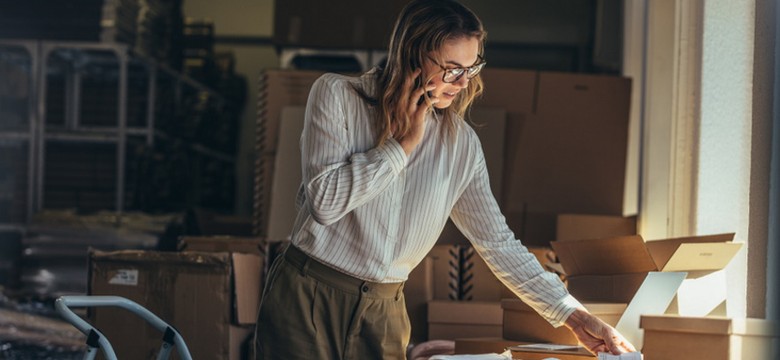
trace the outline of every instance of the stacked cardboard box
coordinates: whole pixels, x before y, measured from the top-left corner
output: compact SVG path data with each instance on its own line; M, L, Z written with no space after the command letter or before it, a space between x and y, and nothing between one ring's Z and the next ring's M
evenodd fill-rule
M712 360L767 359L780 359L780 328L777 323L759 319L734 319L722 317L685 317L670 315L662 316L643 316L641 320L641 326L644 330L644 347L643 351L645 360L679 360L697 358Z
M482 75L485 85L485 95L476 105L504 108L507 115L503 185L501 201L510 227L526 245L546 246L556 235L556 217L560 214L577 214L621 216L636 213L635 205L625 200L632 193L636 191L636 184L626 184L628 133L628 114L630 99L630 80L622 77L493 69L486 69Z
M247 352L256 319L262 283L261 278L263 263L257 240L220 238L216 239L183 239L184 252L173 253L146 251L93 252L90 256L90 273L89 294L94 295L113 295L125 297L143 306L177 329L182 335L193 357L200 359L241 359ZM112 308L96 308L91 313L91 322L107 336L120 356L131 358L150 358L160 349L161 334L128 312Z

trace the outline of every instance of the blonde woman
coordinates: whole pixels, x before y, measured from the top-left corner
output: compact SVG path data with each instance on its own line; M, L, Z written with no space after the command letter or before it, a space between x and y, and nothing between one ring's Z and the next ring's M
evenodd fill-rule
M611 327L589 313L568 293L556 275L546 272L509 229L490 190L482 148L475 133L463 120L463 114L483 89L479 74L484 65L483 48L486 32L475 14L454 0L413 0L402 11L395 25L385 65L356 78L326 73L314 83L309 96L301 142L303 179L297 200L299 209L292 234L292 244L271 268L257 322L256 343L257 359L404 359L411 329L404 303L403 285L410 272L433 247L448 218L452 219L501 281L555 326L567 326L590 351L618 353L635 350L626 340Z

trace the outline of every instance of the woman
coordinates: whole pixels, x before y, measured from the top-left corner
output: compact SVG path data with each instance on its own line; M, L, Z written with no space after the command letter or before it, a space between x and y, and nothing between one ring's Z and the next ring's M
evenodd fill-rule
M478 74L485 64L482 54L485 32L479 19L468 9L454 0L414 0L402 10L394 29L385 66L354 78L327 73L315 82L310 93L301 140L303 179L298 198L299 211L293 230L291 247L274 263L268 279L257 322L256 343L258 359L404 359L410 331L402 290L408 275L434 245L449 216L465 234L498 278L555 326L566 325L590 351L619 353L635 349L615 330L589 313L571 296L554 274L546 272L508 228L490 189L484 158L476 133L463 121L463 114L483 88Z

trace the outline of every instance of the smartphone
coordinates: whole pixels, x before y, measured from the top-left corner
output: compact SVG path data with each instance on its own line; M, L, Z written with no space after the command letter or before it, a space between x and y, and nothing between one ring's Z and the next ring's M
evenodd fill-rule
M425 101L425 96L421 96L419 99L417 104L418 106L424 103ZM427 96L430 98L432 96L432 92L431 91L427 91Z

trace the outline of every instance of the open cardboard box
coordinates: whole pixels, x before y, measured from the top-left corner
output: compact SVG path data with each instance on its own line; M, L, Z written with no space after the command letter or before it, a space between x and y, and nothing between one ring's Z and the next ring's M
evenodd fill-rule
M656 271L668 272L673 271L683 271L688 273L685 287L696 287L696 279L709 283L708 289L704 289L710 299L704 304L701 299L690 299L682 295L678 296L680 315L704 316L718 306L725 298L725 282L722 289L713 283L710 275L726 267L743 245L732 242L734 233L712 235L677 238L645 242L640 235L624 236L589 240L555 241L551 243L568 278L569 291L581 301L628 302L642 283L647 272Z
M673 300L662 298L658 294L676 294L680 315L701 316L690 312L709 312L725 300L725 281L713 283L711 275L723 269L741 248L742 244L732 242L735 233L667 239L647 242L637 235L588 240L556 241L551 243L568 278L570 292L581 301L604 301L619 302L631 298L626 312L631 316L623 316L617 326L637 347L642 341L638 315L650 315L663 313ZM694 299L692 292L678 292L679 287L697 287L699 281L707 282L707 289L699 290ZM688 275L684 284L682 280L673 288L675 281L671 278L659 274L681 273ZM662 312L654 311L664 303ZM651 313L640 308L655 309Z

